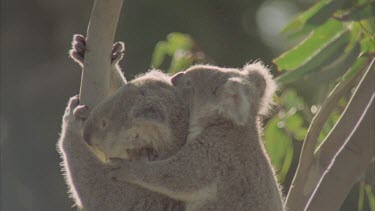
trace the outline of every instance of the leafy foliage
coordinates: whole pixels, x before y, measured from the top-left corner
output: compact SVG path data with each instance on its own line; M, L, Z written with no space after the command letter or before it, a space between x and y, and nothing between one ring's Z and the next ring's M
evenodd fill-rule
M273 60L278 70L282 74L277 78L280 88L280 95L276 100L278 107L277 112L268 120L264 130L265 147L276 170L280 182L284 182L297 153L293 143L304 140L308 131L308 127L313 117L319 110L321 103L338 81L347 81L363 72L375 55L375 0L358 0L354 1L342 0L321 0L299 15L284 28L281 33L292 41L303 40L292 48ZM204 55L197 47L197 45L189 35L178 33L170 33L165 41L161 41L156 45L152 60L152 66L158 68L167 64L167 56L171 58L168 68L168 73L175 73L186 68L195 63L203 61ZM333 110L320 133L318 143L321 143L339 119L341 114L347 103L347 97L343 97L338 103L337 107ZM372 187L367 184L362 184L360 190L358 209L363 211L363 204L367 196L368 207L375 211L375 199ZM310 95L306 95L305 84L312 84L315 90L309 91ZM320 100L313 104L311 98L317 97L313 95L321 95Z
M168 68L168 72L172 74L180 71L190 66L195 62L203 59L204 55L196 49L196 45L192 38L188 35L180 33L171 33L167 35L167 40L163 41L159 41L156 45L154 52L152 57L151 66L155 68L160 68L165 61L167 55L171 58L171 60Z

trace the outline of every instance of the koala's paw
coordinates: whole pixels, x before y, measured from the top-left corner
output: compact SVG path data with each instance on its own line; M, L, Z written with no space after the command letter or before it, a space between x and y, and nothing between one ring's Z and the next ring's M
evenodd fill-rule
M73 36L72 47L72 48L69 52L70 57L75 61L82 67L83 67L84 61L84 57L86 49L86 40L84 36L77 34Z
M125 46L123 42L116 42L113 46L112 50L111 59L112 65L116 65L122 60L125 50Z
M64 124L67 124L69 127L78 129L79 130L83 129L83 124L84 122L87 118L90 112L88 106L84 105L79 105L79 96L77 95L72 97L71 97L69 101L63 118L64 120Z
M69 52L70 57L75 61L82 67L83 67L86 48L86 39L83 35L77 34L73 36L72 44L72 48ZM117 42L112 46L111 61L112 65L117 65L118 63L123 57L125 50L125 46L123 42Z

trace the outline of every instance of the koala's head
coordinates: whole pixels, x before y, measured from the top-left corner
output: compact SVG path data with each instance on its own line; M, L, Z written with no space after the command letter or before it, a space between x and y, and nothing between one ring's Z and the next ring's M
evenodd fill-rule
M102 102L93 109L85 124L84 133L84 139L103 162L110 158L135 159L146 159L150 160L161 159L168 157L177 151L185 142L188 131L188 124L189 112L175 88L171 84L169 76L157 71L150 71L150 72L133 80L122 87L112 96Z
M242 70L225 68L221 68L213 66L204 65L194 66L183 72L178 73L173 76L171 80L173 85L178 88L188 103L191 114L191 121L197 121L208 116L215 116L219 115L232 121L236 124L241 125L248 123L250 119L256 119L255 117L259 115L263 115L267 113L269 109L273 94L276 88L276 85L270 74L268 69L258 62L246 65Z

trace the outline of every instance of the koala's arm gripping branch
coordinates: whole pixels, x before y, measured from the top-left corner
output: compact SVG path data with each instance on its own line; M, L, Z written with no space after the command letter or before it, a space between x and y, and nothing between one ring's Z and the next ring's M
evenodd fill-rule
M112 46L121 9L122 8L123 0L95 0L90 19L87 35L86 52L84 62L84 71L82 71L82 75L80 93L80 103L86 105L92 108L107 95L110 85L111 54L112 50Z

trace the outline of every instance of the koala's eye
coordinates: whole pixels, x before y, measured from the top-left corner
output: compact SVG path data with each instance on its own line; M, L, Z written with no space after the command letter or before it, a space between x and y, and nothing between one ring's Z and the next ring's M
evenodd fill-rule
M107 120L103 119L101 121L101 127L102 129L106 128L108 124Z

